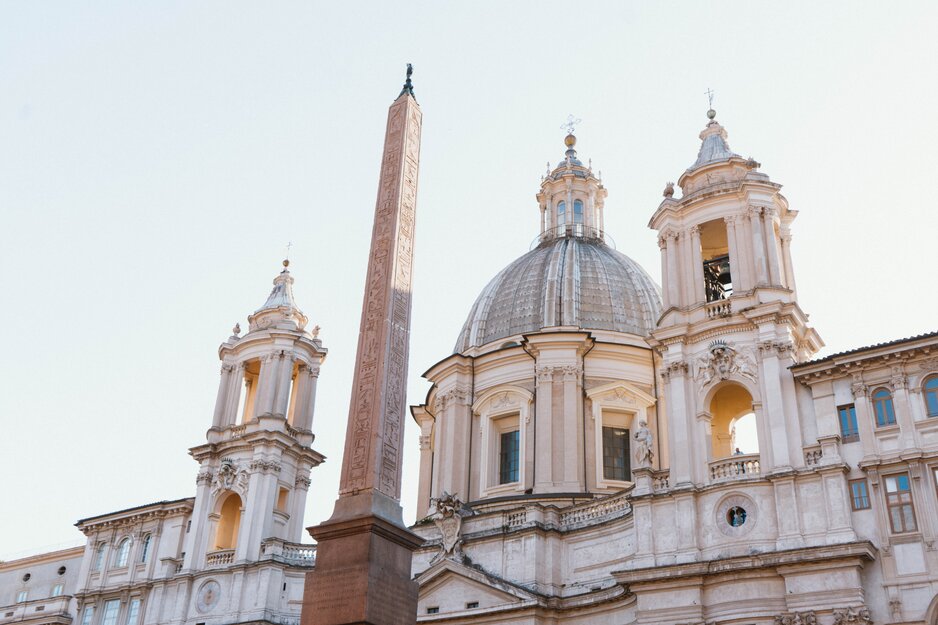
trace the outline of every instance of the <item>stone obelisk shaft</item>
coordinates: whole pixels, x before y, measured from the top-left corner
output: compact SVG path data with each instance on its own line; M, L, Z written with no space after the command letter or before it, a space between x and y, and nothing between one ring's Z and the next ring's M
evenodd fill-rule
M417 588L411 577L411 555L423 541L404 528L400 502L403 432L406 403L406 379L408 362L414 229L422 113L413 96L408 75L406 87L389 110L366 283L339 492L332 518L308 531L318 542L316 568L306 576L301 625L408 625L416 622Z
M366 282L357 353L336 514L343 517L372 513L402 525L400 505L402 454L409 344L414 230L422 112L413 96L404 93L392 105L389 110Z

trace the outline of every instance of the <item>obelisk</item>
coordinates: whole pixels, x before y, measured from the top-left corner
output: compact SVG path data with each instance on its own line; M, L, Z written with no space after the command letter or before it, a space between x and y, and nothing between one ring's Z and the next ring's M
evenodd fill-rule
M315 569L306 576L301 625L410 625L416 622L417 588L411 577L411 555L423 541L404 527L400 502L403 439L409 345L414 230L422 114L414 96L411 80L412 67L408 64L406 83L389 110L380 175L342 468L339 494L331 519L308 530L318 543Z

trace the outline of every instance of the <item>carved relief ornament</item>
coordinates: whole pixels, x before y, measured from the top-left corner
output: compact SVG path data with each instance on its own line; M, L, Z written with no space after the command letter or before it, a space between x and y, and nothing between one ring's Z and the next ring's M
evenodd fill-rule
M804 612L798 612L784 613L776 615L774 621L775 625L817 625L817 619L814 611L806 611Z
M248 470L232 459L222 459L221 465L215 474L212 483L214 493L224 490L230 490L236 492L243 497L247 493L249 482L249 474Z
M451 495L444 491L440 497L431 499L432 512L431 517L441 534L441 541L440 550L430 563L432 565L446 558L462 561L463 556L461 531L462 517L465 512L463 502L455 495Z
M740 352L722 340L718 340L711 343L706 353L697 359L697 371L695 379L705 387L715 380L725 380L736 374L755 383L757 376L755 362L750 354Z

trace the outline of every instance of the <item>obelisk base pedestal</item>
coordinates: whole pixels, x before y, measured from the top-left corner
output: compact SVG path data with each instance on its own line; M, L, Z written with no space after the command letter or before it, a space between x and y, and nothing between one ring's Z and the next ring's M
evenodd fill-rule
M301 625L415 625L417 609L417 583L411 579L412 553L424 540L401 527L375 516L333 522L329 521L308 530L318 543L315 569L306 575L301 621Z

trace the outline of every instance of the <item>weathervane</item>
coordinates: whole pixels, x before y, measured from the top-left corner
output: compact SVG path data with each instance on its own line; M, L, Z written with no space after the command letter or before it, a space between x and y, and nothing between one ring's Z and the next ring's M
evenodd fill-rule
M559 128L567 130L568 134L573 134L575 130L576 125L582 122L582 119L573 117L575 115L569 114L566 122Z

